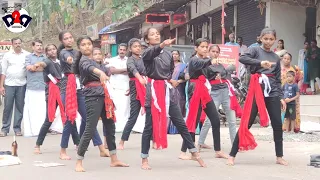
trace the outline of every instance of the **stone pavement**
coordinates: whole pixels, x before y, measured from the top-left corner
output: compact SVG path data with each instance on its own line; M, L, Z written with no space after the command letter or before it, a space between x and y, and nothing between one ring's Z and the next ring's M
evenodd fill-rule
M159 151L151 149L149 161L154 170L149 171L144 171L140 169L140 154L141 134L132 134L130 141L126 143L126 149L122 151L118 151L118 157L125 162L130 164L130 168L113 168L109 167L109 158L99 158L98 149L90 145L84 161L84 166L87 172L83 173L76 173L74 170L76 154L75 148L70 140L70 147L67 151L72 158L70 161L63 161L59 159L60 141L61 135L48 135L42 148L43 155L33 155L33 148L35 144L36 138L17 137L18 146L18 154L22 162L21 165L6 167L0 167L0 172L1 180L54 180L58 179L65 180L69 179L86 180L95 180L111 178L118 180L152 180L207 180L211 179L224 180L320 180L320 169L307 166L310 158L310 154L320 154L320 142L284 142L284 149L285 158L291 164L287 167L280 166L275 164L274 146L272 141L258 141L258 147L253 151L243 153L239 153L237 157L236 166L230 167L225 165L226 160L220 159L214 159L214 153L210 150L204 150L201 155L209 168L200 168L196 162L178 160L178 156L180 151L181 139L180 135L168 135L169 143L168 149ZM221 134L222 150L228 154L231 146L227 128L222 127ZM0 138L0 151L7 150L11 150L12 136L12 129L9 137ZM54 162L66 164L64 166L59 167L43 168L34 166L36 161L41 161L45 163ZM272 130L267 128L252 128L253 135L271 135ZM207 144L212 145L211 133L207 139ZM121 135L119 132L116 136L118 141ZM102 127L100 122L99 129L101 134ZM0 108L0 116L2 113L2 108Z

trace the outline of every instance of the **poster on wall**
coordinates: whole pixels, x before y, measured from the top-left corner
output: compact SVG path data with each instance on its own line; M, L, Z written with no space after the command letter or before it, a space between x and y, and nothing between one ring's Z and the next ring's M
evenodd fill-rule
M110 44L116 44L116 34L105 34L101 35L101 45Z
M97 39L99 38L98 33L98 24L94 24L86 27L87 35L93 40Z

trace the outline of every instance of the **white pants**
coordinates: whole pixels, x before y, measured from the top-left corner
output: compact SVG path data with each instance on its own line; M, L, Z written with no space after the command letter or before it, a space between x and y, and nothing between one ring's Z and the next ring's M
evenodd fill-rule
M42 125L45 120L46 116L46 106L45 95L45 91L29 90L27 88L25 96L25 102L23 115L24 131L24 136L27 137L38 136L39 133Z
M127 121L129 117L130 111L130 96L126 96L126 90L116 89L114 89L112 93L113 98L114 96L113 101L114 102L116 109L115 113L116 117L116 132L121 132L123 131Z
M318 86L319 89L320 87L320 80L318 77L310 81L310 86L312 91L315 92L316 91L315 84L315 80L317 82Z

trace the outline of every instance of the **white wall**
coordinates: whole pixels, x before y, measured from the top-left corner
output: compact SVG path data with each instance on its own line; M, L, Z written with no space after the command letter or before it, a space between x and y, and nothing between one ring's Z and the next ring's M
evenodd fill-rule
M305 38L302 33L305 33L306 12L305 8L298 6L292 6L287 4L271 3L269 7L266 8L270 8L270 16L266 19L270 18L270 27L275 29L277 32L277 39L283 39L285 43L285 49L292 54L293 58L293 64L297 64L298 60L298 54L299 50L303 48ZM275 43L275 48L277 44ZM268 22L265 23L268 24Z
M220 0L198 0L198 5L196 5L196 1L195 0L191 2L191 18L189 19L193 19L199 16L209 12L213 10L222 6L222 1ZM227 3L233 1L231 0L226 0L223 2ZM196 9L197 6L197 11Z

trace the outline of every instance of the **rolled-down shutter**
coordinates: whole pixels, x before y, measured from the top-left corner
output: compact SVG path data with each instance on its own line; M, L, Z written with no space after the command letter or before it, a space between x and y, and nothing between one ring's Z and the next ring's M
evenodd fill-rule
M248 46L256 42L256 36L260 34L262 29L265 27L266 11L264 8L262 16L260 10L258 7L259 3L257 1L247 0L241 0L237 5L237 37L241 36L243 38L244 44Z
M216 12L212 15L212 33L213 43L221 43L221 31L222 33L221 24L221 16L222 12L221 10ZM226 31L225 42L229 41L228 39L228 35L233 31L231 31L234 25L234 6L229 6L225 8L225 15L226 13L225 20L225 27Z

